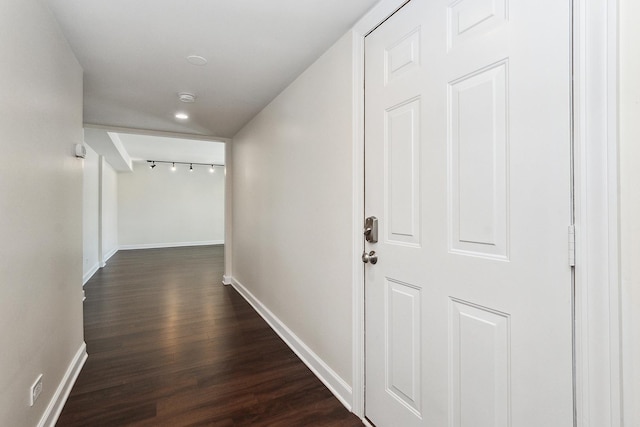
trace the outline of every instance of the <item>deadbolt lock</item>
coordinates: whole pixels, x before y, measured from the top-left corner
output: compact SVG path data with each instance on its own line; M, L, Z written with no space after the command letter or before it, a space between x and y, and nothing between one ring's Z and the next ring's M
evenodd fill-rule
M374 243L378 243L378 219L374 216L370 216L365 219L365 221L363 233L367 242Z

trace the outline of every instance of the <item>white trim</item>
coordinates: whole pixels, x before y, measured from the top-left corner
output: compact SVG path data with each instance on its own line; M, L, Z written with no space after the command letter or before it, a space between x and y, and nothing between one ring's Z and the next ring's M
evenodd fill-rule
M372 424L371 424L367 418L361 417L362 423L367 427L376 427Z
M120 245L119 249L123 250L152 249L161 248L184 247L195 246L223 245L225 240L212 240L210 241L184 242L160 243L141 244L129 245Z
M405 4L410 0L382 0L354 25L353 30L364 39L364 37L392 15ZM364 51L362 51L361 64L364 73ZM362 85L358 86L363 88L364 78L364 74L362 74ZM363 120L363 114L359 117Z
M105 163L104 156L100 155L98 157L98 181L99 179L98 188L98 251L99 267L101 268L106 265L104 255L103 240L103 183L104 161Z
M83 286L85 285L98 270L100 267L99 263L96 263L95 265L91 267L89 271L83 276Z
M224 273L225 277L223 284L227 285L231 284L232 268L233 240L233 177L234 173L233 160L233 146L230 140L225 145L225 172L224 219L225 223L224 226L225 234L224 238L226 243L224 250Z
M69 365L67 370L56 390L48 406L37 425L39 427L54 427L59 417L78 376L88 357L86 350L86 343L83 342Z
M352 299L353 303L352 316L352 358L352 379L353 389L352 412L361 418L364 418L364 399L365 362L364 321L364 272L360 254L363 250L363 237L362 233L364 213L364 138L362 117L361 113L364 109L364 86L358 83L364 81L363 57L364 51L364 39L362 35L353 30L352 37L353 61L352 65L353 79L353 144L352 164L353 176L352 181L353 203L352 208L354 213L352 238Z
M107 252L103 260L103 264L102 267L104 267L109 259L118 252L119 248L118 247L114 247L116 248L113 248Z
M619 245L617 107L617 0L574 0L574 95L575 169L576 245L577 254L576 275L576 396L577 426L582 427L622 427L620 359Z
M227 285L227 286L232 284L232 277L227 275L223 275L223 279L222 281L223 285Z
M352 199L353 218L352 225L352 322L352 335L353 339L352 348L352 382L353 386L352 401L352 412L364 421L365 397L365 338L364 289L364 275L363 266L360 256L363 249L362 222L364 218L364 37L405 4L409 0L382 0L355 24L352 30L352 42L353 56L352 67L353 89L352 99L353 109L352 116L353 128Z
M608 154L606 158L607 174L607 194L609 221L606 228L609 244L609 252L604 261L608 263L609 271L608 281L605 285L609 292L609 316L608 347L610 351L610 363L607 371L610 376L608 385L611 391L610 401L611 407L611 427L620 427L624 425L623 412L622 369L622 357L621 288L620 208L619 191L620 184L619 171L619 98L618 94L619 76L619 40L618 36L619 28L619 11L618 0L609 0L607 4L606 63L607 113L606 117L607 131L606 145Z
M307 366L325 385L338 399L348 410L351 410L352 388L297 336L274 314L246 288L234 278L232 278L232 285L281 338Z

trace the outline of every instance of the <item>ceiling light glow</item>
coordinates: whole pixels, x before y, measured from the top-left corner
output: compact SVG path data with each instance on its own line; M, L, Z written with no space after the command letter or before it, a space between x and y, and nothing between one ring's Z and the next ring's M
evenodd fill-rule
M175 118L182 120L185 120L189 118L189 116L185 113L176 113L175 116Z

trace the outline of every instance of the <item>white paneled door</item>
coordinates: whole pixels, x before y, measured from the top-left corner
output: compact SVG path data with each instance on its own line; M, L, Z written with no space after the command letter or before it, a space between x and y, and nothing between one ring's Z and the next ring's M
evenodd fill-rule
M571 0L412 0L366 37L365 106L365 213L379 219L378 243L364 242L367 255L374 250L378 262L365 264L366 324L366 417L378 427L568 427L573 425L572 338L572 271L568 258L568 227L572 222L571 169Z

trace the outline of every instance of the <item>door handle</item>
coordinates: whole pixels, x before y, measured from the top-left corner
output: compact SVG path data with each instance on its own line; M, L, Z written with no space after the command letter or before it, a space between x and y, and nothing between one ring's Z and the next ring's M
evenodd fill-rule
M362 258L363 263L367 263L376 264L378 260L378 258L375 252L376 251L370 251L368 254L365 250L362 255L361 260Z

